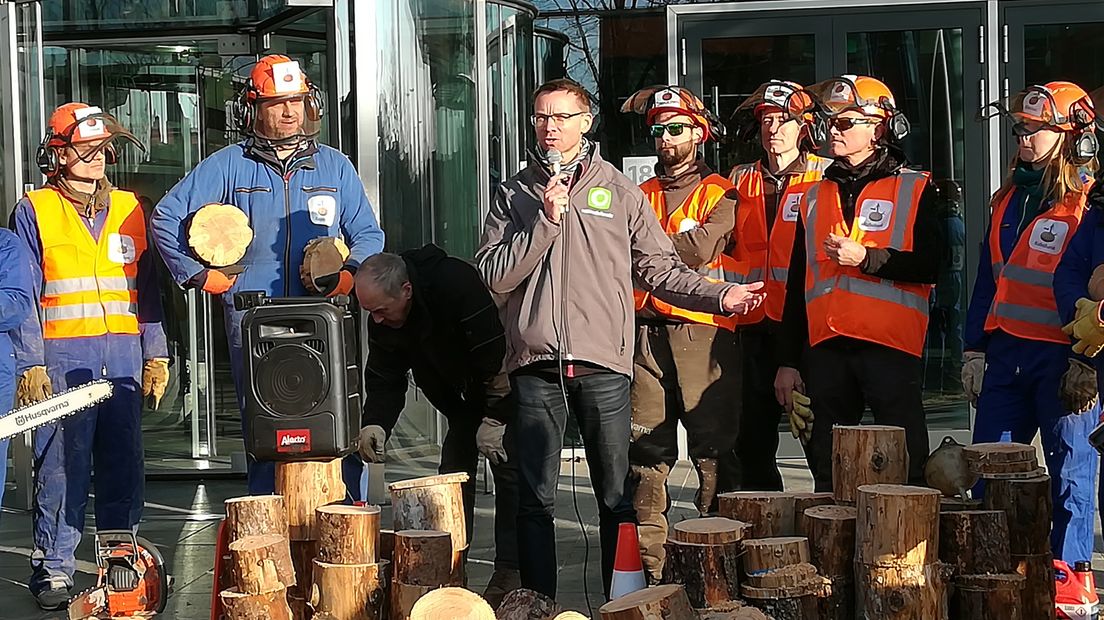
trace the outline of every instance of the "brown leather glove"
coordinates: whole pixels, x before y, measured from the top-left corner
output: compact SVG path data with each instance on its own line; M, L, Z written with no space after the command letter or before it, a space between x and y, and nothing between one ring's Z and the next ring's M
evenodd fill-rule
M1096 267L1092 273L1088 283L1087 289L1090 299L1094 301L1104 301L1104 264Z
M168 358L155 358L146 361L143 367L142 384L143 397L151 401L150 408L156 410L166 391L169 377Z
M45 366L34 366L24 371L18 382L17 391L17 404L21 407L37 403L52 396L52 385Z
M1079 413L1087 410L1095 404L1097 397L1096 370L1078 359L1070 359L1068 368L1062 379L1060 391L1060 395L1064 408L1071 413Z
M304 250L304 257L300 270L301 281L306 289L313 293L320 293L325 292L325 286L319 283L320 279L340 273L350 255L350 250L342 239L333 237L320 237L309 241Z

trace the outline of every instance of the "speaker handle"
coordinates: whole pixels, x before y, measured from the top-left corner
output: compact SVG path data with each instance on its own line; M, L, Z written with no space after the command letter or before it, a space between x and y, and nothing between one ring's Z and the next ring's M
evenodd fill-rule
M256 307L268 305L294 305L315 304L321 302L326 302L344 308L350 305L352 299L348 295L337 295L331 298L313 297L306 296L302 297L269 297L264 291L242 291L234 294L234 306L237 311L247 310Z

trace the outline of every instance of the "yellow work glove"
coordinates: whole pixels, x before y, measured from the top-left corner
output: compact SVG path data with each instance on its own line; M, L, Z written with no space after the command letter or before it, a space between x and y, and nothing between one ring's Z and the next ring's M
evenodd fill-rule
M1059 393L1064 409L1070 413L1080 413L1086 411L1095 404L1097 397L1097 377L1095 369L1081 361L1071 358L1067 371L1063 376Z
M1083 297L1076 302L1076 312L1074 320L1063 327L1063 331L1074 339L1073 352L1094 358L1104 347L1104 323L1100 319L1100 303Z
M143 367L142 380L142 392L144 398L151 400L150 408L156 410L166 391L169 377L168 358L155 358L146 361Z
M797 390L793 390L791 395L792 399L792 406L789 411L789 419L792 436L798 439L804 444L808 442L811 436L814 417L811 407L811 399Z
M19 380L17 388L17 405L21 407L37 403L52 396L52 385L45 366L33 366L24 371Z

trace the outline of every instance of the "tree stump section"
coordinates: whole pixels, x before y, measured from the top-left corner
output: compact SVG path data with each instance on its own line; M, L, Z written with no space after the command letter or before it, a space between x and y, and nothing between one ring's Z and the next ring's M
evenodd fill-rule
M794 535L799 536L808 536L806 529L807 527L805 511L810 508L825 505L831 505L835 503L833 494L829 492L809 492L807 493L795 493L795 507L794 512L795 516Z
M385 618L386 606L386 594L388 590L388 563L357 564L347 565L328 563L316 559L313 564L313 582L310 604L315 611L331 614L336 620L381 620Z
M934 489L902 485L876 484L859 486L856 527L856 562L869 566L902 566L917 567L938 562L939 506L940 493Z
M693 610L683 587L675 584L667 584L639 590L608 602L599 608L599 613L602 620L698 620L698 615Z
M722 517L705 517L684 520L675 524L671 530L671 538L679 542L703 544L727 544L741 541L750 527L747 523Z
M213 203L201 207L192 217L188 227L188 243L197 258L210 267L225 267L237 263L245 254L253 238L253 232L249 225L248 216L240 209L233 205Z
M963 452L971 472L982 477L1010 474L1034 472L1039 468L1036 451L1033 446L1027 444L994 442L974 444L963 448Z
M1014 568L1014 572L1025 577L1021 598L1022 602L1021 611L1024 620L1054 620L1056 616L1055 598L1056 594L1056 585L1053 568L1053 557L1049 552L1044 554L1022 555L1013 554L1012 561Z
M285 589L296 584L296 579L288 540L282 536L275 534L247 536L230 543L229 548L231 554L237 590L244 594L260 594Z
M854 507L826 505L806 509L805 516L807 525L810 556L810 561L823 575L833 580L844 580L850 583L854 568L855 538L857 511Z
M248 536L275 534L288 537L288 526L287 513L284 498L279 495L259 495L225 499L226 521L230 541L235 541Z
M833 493L837 504L856 505L858 487L871 484L903 484L907 481L909 458L907 452L904 428L892 426L868 425L864 426L833 426L832 458Z
M431 586L436 587L447 585L451 582L452 570L451 562L452 554L452 537L448 532L427 530L403 530L395 533L395 545L393 553L394 569L393 574L395 581L409 585Z
M665 545L666 553L662 582L668 584L682 584L693 608L705 608L737 599L739 595L739 576L741 544L737 541L721 544L703 544L668 540Z
M495 620L495 612L487 602L478 595L464 588L450 587L435 590L420 598L411 610L410 615L410 620Z
M1021 594L1026 579L1020 574L984 574L982 575L962 575L955 579L955 589L950 604L951 617L975 620L1025 620L1022 610Z
M752 575L794 564L809 562L810 558L808 540L803 537L776 537L750 540L743 541L744 552L743 561L745 574Z
M698 611L700 620L770 620L762 611L754 607L745 605L737 602L733 602Z
M318 545L317 541L290 541L291 558L296 578L296 585L289 588L289 593L303 599L309 599L311 594L311 586L313 582L313 560L317 557Z
M389 620L409 620L411 611L418 600L430 592L440 587L438 586L423 586L403 584L392 578L391 589L391 595L389 603Z
M316 511L319 534L318 559L324 562L336 564L369 564L376 563L378 559L377 552L379 537L380 508L376 506L360 506L331 505L319 507Z
M828 578L823 592L817 603L820 620L852 620L856 619L855 610L855 589L853 577L850 575Z
M394 530L436 530L450 533L452 540L452 568L453 582L462 581L464 553L467 549L466 529L461 485L469 480L466 473L453 473L401 481L390 485Z
M810 587L812 582L817 582L816 587L821 586L821 580L817 573L816 567L809 563L799 563L747 576L746 586L760 590L772 589L783 590L791 590L802 587Z
M1006 513L1002 511L973 510L975 511L940 512L940 532L939 551L940 559L953 567L957 575L968 576L995 573L1009 573L1011 569L1009 538Z
M341 475L341 459L334 459L330 461L301 461L276 463L275 476L275 487L278 494L284 496L288 514L289 538L294 541L319 540L316 511L318 507L340 501L344 499L346 491Z
M948 620L947 580L949 568L937 563L920 566L906 566L888 567L856 565L856 586L857 617L884 620Z
M803 588L798 588L788 592L784 590L766 590L760 593L753 588L744 587L744 596L753 605L775 620L820 620L816 595Z
M233 588L219 592L219 596L223 609L223 615L226 620L291 620L292 616L285 590L279 590L258 594L245 594Z
M745 535L751 538L762 538L793 535L795 502L794 494L783 492L732 492L718 495L718 512L721 516L747 523L751 528Z
M1051 479L1047 474L1036 478L1016 480L986 480L984 505L987 510L997 510L1006 512L1009 537L1009 550L1014 555L1036 555L1050 552L1050 533L1052 512Z
M495 612L497 620L545 620L555 617L564 611L555 601L538 592L524 588L518 588L506 594Z

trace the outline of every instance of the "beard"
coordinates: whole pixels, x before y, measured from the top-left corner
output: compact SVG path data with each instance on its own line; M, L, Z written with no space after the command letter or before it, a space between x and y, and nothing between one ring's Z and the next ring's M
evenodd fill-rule
M696 158L696 145L692 140L666 149L659 149L658 154L658 159L663 166L668 169L690 161Z

